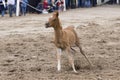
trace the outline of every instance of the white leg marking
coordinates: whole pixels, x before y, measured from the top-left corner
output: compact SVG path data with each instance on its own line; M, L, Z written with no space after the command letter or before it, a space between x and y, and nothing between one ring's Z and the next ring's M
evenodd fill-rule
M58 62L58 64L57 68L58 66L58 71L62 70L61 69L61 63L59 59Z
M72 68L73 66L73 70L76 74L77 72L74 65L73 63Z
M58 63L57 68L59 72L61 69L61 55L62 53L60 48L58 48L57 51L57 57Z

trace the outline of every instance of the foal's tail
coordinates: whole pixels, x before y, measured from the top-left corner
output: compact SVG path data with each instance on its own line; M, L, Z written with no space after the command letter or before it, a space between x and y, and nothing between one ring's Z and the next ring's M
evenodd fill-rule
M85 57L88 62L90 66L92 66L91 62L90 62L84 53L80 45L77 47L79 47L81 54Z
M77 34L75 30L76 29L73 29L74 35L75 33L76 40L75 44L79 47L81 54L85 57L88 62L91 67L92 65L84 53L80 45L79 39Z

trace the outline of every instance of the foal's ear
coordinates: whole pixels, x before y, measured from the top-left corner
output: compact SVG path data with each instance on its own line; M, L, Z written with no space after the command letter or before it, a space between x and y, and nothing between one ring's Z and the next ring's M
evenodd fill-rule
M53 15L57 17L59 16L59 12L57 11L55 11Z
M56 15L58 18L59 14L59 13L60 12L56 11Z

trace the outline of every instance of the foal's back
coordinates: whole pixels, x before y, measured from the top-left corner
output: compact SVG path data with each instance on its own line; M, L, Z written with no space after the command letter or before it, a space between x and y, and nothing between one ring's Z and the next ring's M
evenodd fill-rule
M68 26L67 28L63 29L63 37L69 42L70 46L79 45L79 39L76 32L74 28L76 27L72 26Z

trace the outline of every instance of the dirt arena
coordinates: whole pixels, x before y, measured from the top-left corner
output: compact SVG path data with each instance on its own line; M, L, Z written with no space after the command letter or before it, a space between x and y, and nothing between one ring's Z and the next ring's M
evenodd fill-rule
M8 14L4 17L0 19L0 80L120 80L120 6L112 5L114 6L100 6L93 8L82 8L69 10L65 12L60 13L60 17L62 25L63 26L65 27L69 25L72 25L76 26L76 30L79 36L80 42L81 40L81 45L85 53L93 65L91 69L85 58L80 54L78 49L76 47L77 52L74 56L76 66L78 73L79 74L74 74L70 65L68 62L68 58L67 57L63 52L62 57L62 68L61 72L57 72L57 64L55 47L51 42L53 38L54 34L53 33L53 29L46 29L44 24L48 19L51 15L52 14L29 14L26 16L15 17L9 18Z

